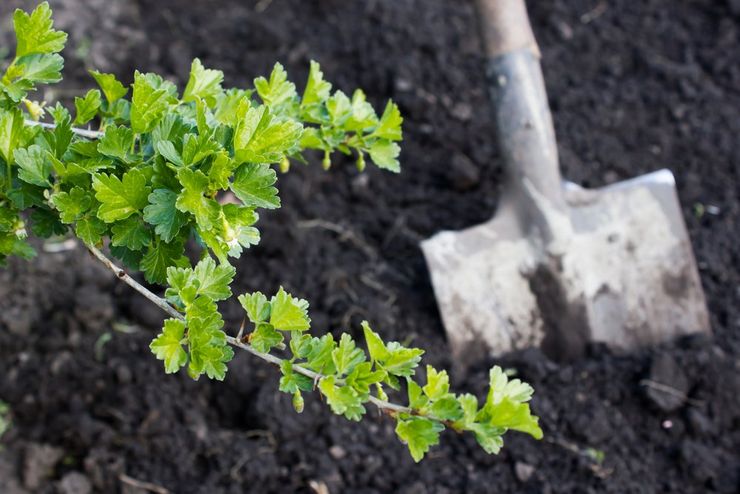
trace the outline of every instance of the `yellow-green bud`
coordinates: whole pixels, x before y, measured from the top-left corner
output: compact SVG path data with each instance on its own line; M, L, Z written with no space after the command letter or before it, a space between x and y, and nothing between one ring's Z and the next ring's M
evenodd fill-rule
M301 391L296 390L294 394L293 393L292 403L295 410L299 414L303 412L304 408L304 400L300 392Z

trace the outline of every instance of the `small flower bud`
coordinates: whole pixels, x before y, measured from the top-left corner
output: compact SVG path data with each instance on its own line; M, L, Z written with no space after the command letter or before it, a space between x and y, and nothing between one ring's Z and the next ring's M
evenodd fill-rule
M366 167L366 163L364 157L364 153L360 152L356 163L357 169L360 173L364 171Z
M325 171L330 169L331 165L330 154L327 150L324 155L324 158L322 162L322 166Z
M290 162L287 156L283 158L279 164L279 169L281 173L287 173L290 169Z
M293 395L292 402L294 408L297 413L302 413L304 409L304 400L300 392L300 391L297 390Z

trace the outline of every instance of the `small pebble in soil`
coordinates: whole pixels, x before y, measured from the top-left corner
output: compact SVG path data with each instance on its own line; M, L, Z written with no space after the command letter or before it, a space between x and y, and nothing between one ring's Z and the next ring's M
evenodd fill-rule
M461 153L455 153L452 159L448 174L448 178L455 190L462 192L470 190L477 186L480 182L480 172L478 167L465 155Z
M516 462L514 466L515 475L519 481L523 482L527 482L531 478L535 471L535 467L529 464L522 462Z

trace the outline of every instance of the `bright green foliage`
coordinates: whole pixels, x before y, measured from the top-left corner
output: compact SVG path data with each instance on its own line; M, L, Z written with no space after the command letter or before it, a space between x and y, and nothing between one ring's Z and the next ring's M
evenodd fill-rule
M90 71L98 87L75 99L74 119L60 103L48 108L26 98L38 85L59 82L64 61L59 54L68 36L53 29L50 6L44 2L29 14L17 9L13 18L17 43L16 53L0 80L0 265L11 255L29 258L35 253L26 240L29 231L41 237L64 234L71 229L87 246L105 248L132 269L141 271L148 283L167 284L165 295L171 317L149 347L170 374L184 368L190 377L223 380L236 345L280 366L280 390L291 395L292 404L299 413L304 409L304 393L318 390L332 411L354 421L362 419L370 402L396 419L396 432L418 462L435 443L444 428L471 432L486 451L496 454L503 444L502 435L511 428L539 438L543 435L528 405L534 390L527 384L509 379L498 366L490 371L490 389L481 407L476 396L451 392L448 373L427 366L424 385L414 380L424 350L386 341L363 322L364 346L349 334L312 336L307 302L280 288L271 298L260 292L238 296L250 326L237 338L227 336L217 303L230 298L235 269L230 263L261 238L256 225L260 209L280 208L276 169L287 172L292 161L307 162L304 151L315 150L323 155L323 167L329 169L333 152L355 155L360 172L370 160L380 168L398 173L402 118L398 107L389 101L380 117L361 90L333 92L317 63L312 61L303 93L299 92L282 65L276 64L269 76L254 79L254 89L223 88L223 73L194 60L181 98L177 86L155 74L135 72L133 86L126 87L111 74ZM405 384L408 406L388 404L388 393L402 391ZM45 113L52 118L53 128L25 125L25 119L41 119ZM200 260L194 267L185 253L186 244L200 246ZM99 129L91 138L72 124Z
M73 124L80 125L85 124L91 120L96 116L101 105L101 96L100 91L96 89L93 89L88 91L84 98L75 97L76 116Z

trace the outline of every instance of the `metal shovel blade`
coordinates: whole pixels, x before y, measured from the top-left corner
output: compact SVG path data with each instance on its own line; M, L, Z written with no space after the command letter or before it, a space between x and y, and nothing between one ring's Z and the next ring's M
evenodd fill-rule
M545 246L538 235L526 230L517 214L517 201L505 196L495 217L487 223L457 232L441 232L422 243L441 314L454 353L459 357L483 344L491 353L497 354L531 346L541 346L546 353L560 359L578 356L588 341L603 342L617 349L630 349L690 333L710 331L704 296L676 192L673 174L666 169L596 190L588 190L571 183L564 183L565 213L557 212L547 222L564 226L566 234Z

